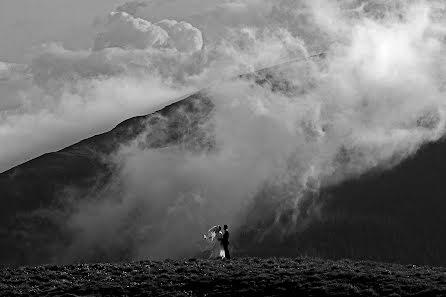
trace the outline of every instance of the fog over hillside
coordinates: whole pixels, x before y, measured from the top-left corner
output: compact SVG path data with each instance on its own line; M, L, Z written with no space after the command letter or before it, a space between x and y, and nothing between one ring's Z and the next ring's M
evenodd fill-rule
M200 252L196 242L188 238L217 223L228 223L236 233L249 226L262 226L253 242L275 233L280 239L297 230L304 230L311 220L321 216L320 210L326 201L315 198L321 190L360 176L372 170L388 170L416 152L424 144L438 141L445 133L445 4L440 1L377 1L343 0L336 1L248 0L207 1L201 0L156 0L128 2L111 9L110 13L92 19L92 39L89 47L76 49L49 40L32 48L23 63L0 63L0 140L0 172L45 153L61 149L80 140L108 130L121 121L134 116L149 114L190 94L198 95L171 112L153 114L135 137L99 157L113 169L108 180L87 189L68 183L57 197L59 205L46 208L43 217L63 208L63 228L72 234L62 251L55 252L54 261L70 262L80 260L116 259L121 252L131 259L177 257Z

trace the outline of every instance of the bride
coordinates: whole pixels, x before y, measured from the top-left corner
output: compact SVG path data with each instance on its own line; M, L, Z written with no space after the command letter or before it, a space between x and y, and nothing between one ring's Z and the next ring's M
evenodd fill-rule
M210 258L224 258L225 254L224 249L222 243L223 234L221 230L222 229L220 225L216 225L210 229L209 230L207 235L204 235L204 239L205 239L209 242L210 246L211 253L209 257Z

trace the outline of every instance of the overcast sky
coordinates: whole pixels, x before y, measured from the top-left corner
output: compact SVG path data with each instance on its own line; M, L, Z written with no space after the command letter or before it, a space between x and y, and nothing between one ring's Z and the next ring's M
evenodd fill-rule
M27 49L34 45L38 45L45 42L56 41L60 41L68 48L86 48L90 47L94 33L90 28L95 17L102 17L106 15L117 6L125 2L125 0L8 0L0 0L0 60L10 62L22 62Z

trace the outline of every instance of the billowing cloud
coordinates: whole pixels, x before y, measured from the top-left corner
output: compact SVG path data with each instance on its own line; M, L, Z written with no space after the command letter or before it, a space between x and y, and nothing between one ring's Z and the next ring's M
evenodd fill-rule
M112 12L109 17L105 28L105 32L100 33L95 40L94 50L99 50L107 48L118 47L124 49L138 49L161 48L172 48L182 52L188 53L198 51L203 47L203 41L201 32L190 24L185 22L179 22L171 20L164 20L158 23L153 24L146 20L140 18L136 18L124 12Z
M167 46L167 42L168 36L167 32L158 26L153 25L148 21L138 18L134 18L126 13L114 12L110 14L110 15L107 25L106 32L100 33L96 39L94 49L99 50L106 48L115 47L135 49L144 49L152 47L160 47Z
M185 22L179 22L172 20L164 20L157 23L156 25L163 29L169 34L171 46L182 52L193 52L201 50L203 46L203 40L201 31L194 27L190 24Z

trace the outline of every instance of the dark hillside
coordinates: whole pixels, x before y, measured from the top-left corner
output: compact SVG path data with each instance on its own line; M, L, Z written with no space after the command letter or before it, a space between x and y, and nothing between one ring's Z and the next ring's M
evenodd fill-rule
M344 257L349 256L389 261L425 263L439 265L446 265L446 239L444 235L446 226L446 186L444 174L446 170L446 144L442 141L438 143L425 145L415 155L389 171L378 173L371 173L358 179L346 182L327 191L331 198L326 206L326 213L329 218L325 225L340 225L346 240L345 245L350 247L352 251L342 253L343 247L339 245L339 256ZM373 253L382 257L373 257Z
M300 254L332 258L370 259L379 261L436 265L446 266L446 237L444 236L446 228L446 185L444 177L446 170L446 143L442 141L423 146L416 154L390 170L375 170L356 179L346 181L336 186L325 189L314 198L323 204L320 216L312 221L307 228L279 240L273 235L264 239L255 249L247 248L243 253L261 256L280 254L286 256L294 256ZM240 238L247 247L253 239ZM246 237L245 233L240 237Z
M62 192L71 187L79 191L90 190L94 187L99 188L110 179L114 171L114 164L108 163L106 157L116 151L120 146L130 142L140 136L151 126L155 132L145 135L150 139L151 147L156 148L182 143L184 145L190 144L194 139L190 134L201 121L206 121L213 104L201 93L196 93L153 114L130 119L120 124L109 132L92 137L57 152L49 153L0 174L0 263L9 265L39 263L46 263L52 260L52 255L66 235L59 227L59 220L63 220L63 202L59 199L66 195ZM62 212L60 218L48 218L44 212L49 208L58 209ZM156 129L157 125L161 125L163 129ZM191 116L185 117L184 112ZM163 130L157 134L156 130Z

